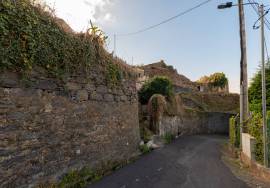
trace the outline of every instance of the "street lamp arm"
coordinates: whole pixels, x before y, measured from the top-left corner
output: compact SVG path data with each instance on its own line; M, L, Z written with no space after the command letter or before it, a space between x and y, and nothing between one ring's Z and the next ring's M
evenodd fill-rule
M230 8L234 6L239 6L239 4L233 4L232 2L228 2L223 4L218 5L217 9L218 8L219 9L223 9ZM251 3L244 3L241 5L257 5L259 8L259 3L255 2Z

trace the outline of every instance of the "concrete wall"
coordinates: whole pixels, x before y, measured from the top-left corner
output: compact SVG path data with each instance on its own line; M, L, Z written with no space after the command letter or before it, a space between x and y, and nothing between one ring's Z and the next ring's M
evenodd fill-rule
M62 81L55 79L43 74L42 71L36 71L31 73L27 81L23 81L22 77L18 73L4 72L0 74L0 181L0 187L25 187L38 184L43 181L58 180L65 173L72 169L79 169L86 166L94 169L100 166L116 162L123 162L138 154L138 146L140 141L138 119L138 107L135 81L127 79L122 81L118 86L110 87L103 73L99 72L91 72L90 75L78 74L69 77Z

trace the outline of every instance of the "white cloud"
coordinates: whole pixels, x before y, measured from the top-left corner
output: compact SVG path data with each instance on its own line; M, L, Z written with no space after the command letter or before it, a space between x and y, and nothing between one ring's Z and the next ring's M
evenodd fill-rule
M113 7L114 3L110 0L43 0L50 6L54 6L56 13L57 16L64 19L74 30L79 31L86 30L86 29L89 24L91 18L92 22L102 27L102 25L109 24L113 22L114 18L111 12L111 8Z

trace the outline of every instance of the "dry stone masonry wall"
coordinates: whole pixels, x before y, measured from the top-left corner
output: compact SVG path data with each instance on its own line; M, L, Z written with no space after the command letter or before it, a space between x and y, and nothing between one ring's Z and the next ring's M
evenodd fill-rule
M138 153L138 145L140 141L138 119L138 107L135 81L131 79L124 79L116 86L111 86L101 72L95 71L87 75L83 74L77 74L63 79L64 81L52 78L45 74L43 70L37 68L25 79L16 72L0 72L0 141L0 187L30 187L38 184L43 181L57 181L64 174L72 169L79 169L86 166L94 169L108 164L123 162L137 155Z

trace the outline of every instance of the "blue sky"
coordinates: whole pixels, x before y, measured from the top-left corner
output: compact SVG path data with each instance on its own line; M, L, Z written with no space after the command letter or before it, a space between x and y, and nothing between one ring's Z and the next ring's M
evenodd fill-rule
M213 1L190 13L152 30L133 36L117 38L117 55L131 64L133 59L133 64L147 64L156 62L162 59L168 64L172 65L182 74L194 81L199 79L201 76L211 74L215 72L223 72L228 76L230 83L230 90L233 92L239 92L239 77L240 67L239 62L240 58L239 37L238 11L236 7L224 10L217 10L217 5L227 1L217 0ZM57 16L64 18L71 25L74 30L79 31L84 30L87 26L87 20L92 19L96 24L102 28L109 37L107 48L110 52L113 47L113 33L120 34L136 31L157 23L167 18L175 15L204 1L205 0L99 0L44 0L50 5L55 7ZM259 30L253 30L252 27L258 17L250 6L245 6L248 53L248 65L249 79L256 72L260 59L260 43ZM266 28L266 41L270 43L269 32ZM270 4L270 2L260 0L259 3Z

